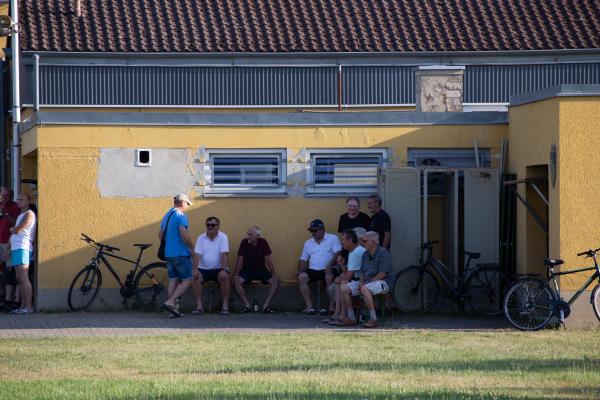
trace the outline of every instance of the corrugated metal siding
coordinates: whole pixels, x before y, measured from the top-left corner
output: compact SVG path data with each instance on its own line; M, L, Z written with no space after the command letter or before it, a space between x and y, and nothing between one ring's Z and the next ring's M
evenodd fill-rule
M252 67L104 66L58 66L41 64L40 69L40 81L41 105L81 105L100 106L104 105L207 106L267 106L338 105L337 67L280 67L274 66ZM490 65L466 66L464 103L507 103L511 95L526 93L561 84L600 84L600 63L574 64ZM414 66L344 66L343 71L343 105L396 104L415 104ZM31 103L33 88L25 85L23 99L24 103ZM23 82L32 82L31 68L26 68Z
M343 104L351 105L384 104L415 104L415 91L414 66L352 66L350 67L343 67Z
M192 106L269 105L337 105L337 75L334 67L164 67L90 66L60 66L42 65L40 69L41 81L41 104L77 105L188 105Z
M508 103L511 96L541 90L558 84L600 84L600 63L584 63L576 64L545 64L523 65L492 65L466 66L464 78L464 103Z

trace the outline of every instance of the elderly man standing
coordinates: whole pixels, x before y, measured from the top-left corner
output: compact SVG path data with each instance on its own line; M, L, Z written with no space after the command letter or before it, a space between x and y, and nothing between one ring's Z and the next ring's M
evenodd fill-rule
M183 315L177 310L176 305L177 299L186 292L190 285L194 274L192 270L192 264L193 244L188 231L189 226L188 219L185 212L192 203L187 195L183 194L179 194L174 197L174 207L169 210L163 218L160 226L159 235L160 240L165 239L165 253L168 271L169 282L168 293L169 297L163 306L169 313L176 317Z
M357 197L351 196L346 201L346 205L347 213L342 214L339 218L338 228L338 232L341 233L346 230L351 229L358 227L365 228L363 229L368 230L371 222L370 217L366 214L360 211L360 201Z
M238 256L236 266L236 270L233 277L236 290L244 304L243 313L250 312L250 303L242 285L256 280L269 285L269 291L262 308L262 312L267 313L271 312L270 304L279 287L279 279L275 272L274 266L271 257L272 252L268 243L264 238L260 237L261 231L256 225L248 229L245 239L241 241L238 252Z
M308 229L313 237L305 242L299 262L299 267L298 282L300 291L306 306L302 312L311 315L317 313L313 307L310 289L308 284L312 282L323 281L328 288L333 282L334 277L332 266L341 250L340 242L337 236L325 232L324 223L319 219L315 219L310 224ZM320 314L325 315L329 312L325 309L321 309ZM330 310L333 310L333 299L330 299Z
M373 328L378 325L373 296L389 293L389 286L386 280L387 276L392 273L391 257L389 253L386 249L379 245L379 236L376 232L370 231L363 235L363 242L366 250L363 255L361 266L361 276L359 281L354 281L350 282L346 285L342 285L341 291L343 300L347 310L347 319L342 321L341 325L351 324L350 321L354 322L355 318L353 309L351 296L357 296L361 293L369 312L369 320L362 326L366 328Z
M194 293L196 298L197 308L191 313L196 314L202 313L202 286L204 282L215 281L219 284L222 301L221 315L229 315L229 299L231 288L227 258L229 251L229 244L227 235L223 232L219 231L220 221L218 217L208 217L205 222L206 224L206 232L198 237L195 247L196 258L195 259L196 266L200 274L199 278L193 286Z
M382 199L378 194L374 194L368 197L368 210L372 213L369 230L372 231L377 232L379 236L379 245L382 246L389 251L391 240L391 219L388 213L381 208L382 204Z

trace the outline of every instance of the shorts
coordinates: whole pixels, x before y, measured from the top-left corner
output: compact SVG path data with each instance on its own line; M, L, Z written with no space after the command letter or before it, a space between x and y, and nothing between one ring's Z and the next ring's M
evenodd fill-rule
M217 269L198 269L202 276L202 280L201 283L203 283L213 281L218 283L219 281L218 279L218 275L221 270L220 268L215 268ZM228 273L227 269L225 271Z
M253 281L259 281L265 284L269 284L269 280L271 280L273 276L272 273L265 269L263 270L257 270L253 271L241 270L239 273L240 278L244 280L243 284L247 284Z
M325 283L325 270L316 270L308 268L309 269L304 270L303 272L307 274L309 278L309 283L320 281ZM332 268L332 270L334 277L336 277L340 275L340 271L336 268Z
M169 279L191 280L193 276L192 271L192 258L189 256L179 256L175 257L167 257L167 263L168 275Z
M389 291L389 287L387 282L383 280L373 281L365 284L365 285L373 296L390 292ZM359 287L359 281L350 281L347 285L351 292L352 296L357 296L360 294Z
M15 249L11 251L10 262L12 266L16 267L20 265L25 265L29 267L31 256L32 258L32 252L28 250L24 249Z

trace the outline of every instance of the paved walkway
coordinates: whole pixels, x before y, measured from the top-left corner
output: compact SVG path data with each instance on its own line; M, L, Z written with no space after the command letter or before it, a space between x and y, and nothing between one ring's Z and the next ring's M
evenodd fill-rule
M186 315L181 318L167 318L165 314L136 312L94 312L72 313L41 313L29 315L16 315L0 314L0 338L80 337L111 337L218 332L257 332L322 331L338 331L343 329L321 323L323 317L315 316L305 316L293 313L255 314L235 314L224 316L215 314L195 315ZM391 331L400 329L465 330L490 330L505 329L510 328L503 318L483 318L455 315L443 316L437 315L412 317L404 316L394 316L386 320L378 330ZM344 329L348 331L366 331L363 327Z

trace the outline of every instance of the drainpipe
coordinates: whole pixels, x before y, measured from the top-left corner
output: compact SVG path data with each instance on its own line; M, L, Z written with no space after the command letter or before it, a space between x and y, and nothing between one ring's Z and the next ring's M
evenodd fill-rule
M11 18L15 26L14 32L11 37L12 57L12 93L13 97L12 118L12 123L13 131L11 156L12 166L12 187L15 197L20 193L20 166L21 162L20 145L20 127L21 119L20 96L20 63L18 7L17 0L11 0Z
M342 66L340 63L338 66L338 111L342 111L342 104L343 98L342 100L343 94L343 86L342 88L343 81L342 70Z

